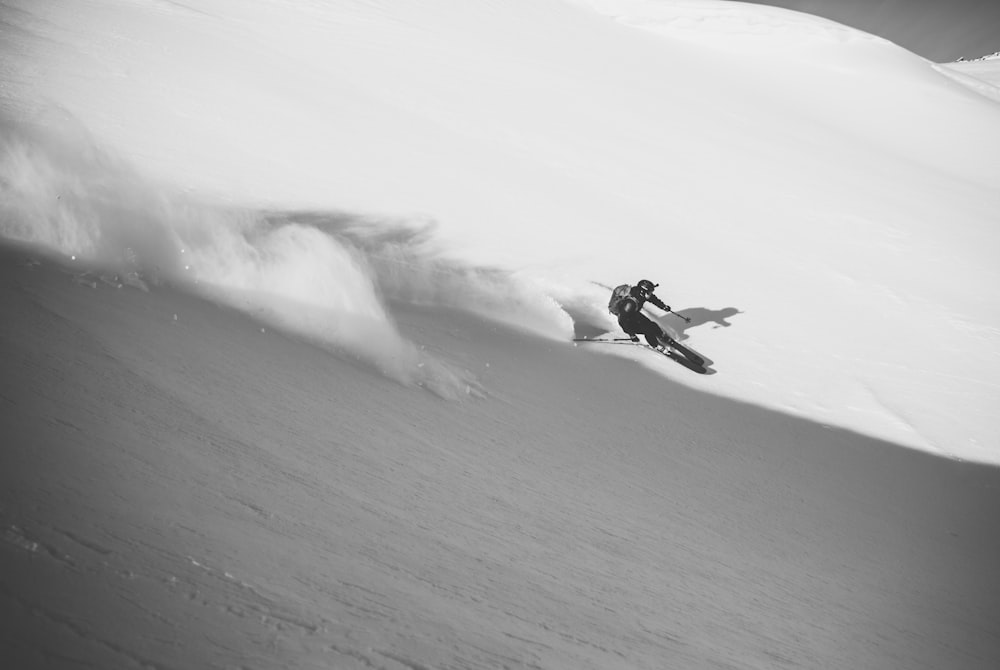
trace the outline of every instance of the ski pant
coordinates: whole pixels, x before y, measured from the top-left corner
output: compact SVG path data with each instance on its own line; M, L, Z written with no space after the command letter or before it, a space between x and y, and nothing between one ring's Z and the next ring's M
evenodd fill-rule
M660 343L659 338L663 336L663 331L657 324L641 313L636 313L632 315L624 315L619 318L619 324L623 331L631 336L634 335L642 334L650 346L656 348Z

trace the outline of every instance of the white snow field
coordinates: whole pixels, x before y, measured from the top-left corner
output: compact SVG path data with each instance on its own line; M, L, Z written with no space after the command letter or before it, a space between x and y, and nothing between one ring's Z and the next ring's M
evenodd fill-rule
M1000 536L994 516L1000 505L1000 59L933 64L880 38L804 14L743 3L686 0L0 0L0 657L3 668L377 668L383 670L757 668L994 669L1000 665ZM648 314L710 360L703 376L638 347L570 343L572 337L622 336L606 309L609 287L645 277L687 322L651 307Z
M651 278L668 304L694 319L687 342L715 362L716 375L699 377L640 352L627 351L686 385L956 458L1000 462L1000 265L994 260L1000 245L1000 105L948 76L933 64L879 38L810 15L750 4L688 0L301 2L208 0L199 3L7 1L4 5L4 98L8 117L52 129L61 116L62 152L111 155L147 180L157 184L135 202L130 234L155 217L158 252L175 258L184 248L196 279L242 292L274 292L323 308L385 319L366 261L315 228L278 231L264 240L246 236L247 216L234 223L175 203L178 190L218 206L341 213L368 230L412 231L406 259L431 248L468 266L496 268L519 285L517 300L503 310L477 286L455 300L567 341L572 331L565 307L588 333L617 328L605 310L608 286ZM110 216L82 222L81 204L68 216L38 215L72 183L100 180L94 164L78 164L73 175L7 134L4 168L6 184L24 184L3 231L9 237L42 241L64 252L123 257L121 234L105 235ZM369 336L341 328L339 343L362 347ZM663 325L678 329L682 320L653 311ZM326 323L296 326L330 335Z

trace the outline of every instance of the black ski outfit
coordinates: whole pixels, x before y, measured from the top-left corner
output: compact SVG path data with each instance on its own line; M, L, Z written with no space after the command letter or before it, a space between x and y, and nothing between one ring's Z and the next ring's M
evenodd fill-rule
M669 340L659 325L652 321L640 311L647 300L665 311L670 311L670 307L652 293L656 286L647 280L643 280L631 288L628 296L620 302L618 322L623 331L634 341L638 341L638 334L642 334L650 346L654 348L661 346L661 339Z

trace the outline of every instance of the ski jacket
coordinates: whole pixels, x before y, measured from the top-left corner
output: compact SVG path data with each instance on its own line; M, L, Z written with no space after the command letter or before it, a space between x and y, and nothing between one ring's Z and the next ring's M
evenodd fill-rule
M663 310L668 310L667 305L651 292L647 294L641 290L638 286L632 286L629 292L629 296L622 300L620 311L623 316L635 314L639 314L644 304L647 300Z

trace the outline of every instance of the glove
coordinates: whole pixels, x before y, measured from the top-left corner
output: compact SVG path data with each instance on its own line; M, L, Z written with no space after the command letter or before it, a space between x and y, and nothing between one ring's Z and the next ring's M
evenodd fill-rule
M640 339L637 335L631 334L629 336L631 341L635 343L639 343Z
M664 308L665 311L670 312L672 311L671 307L669 305L665 305Z

